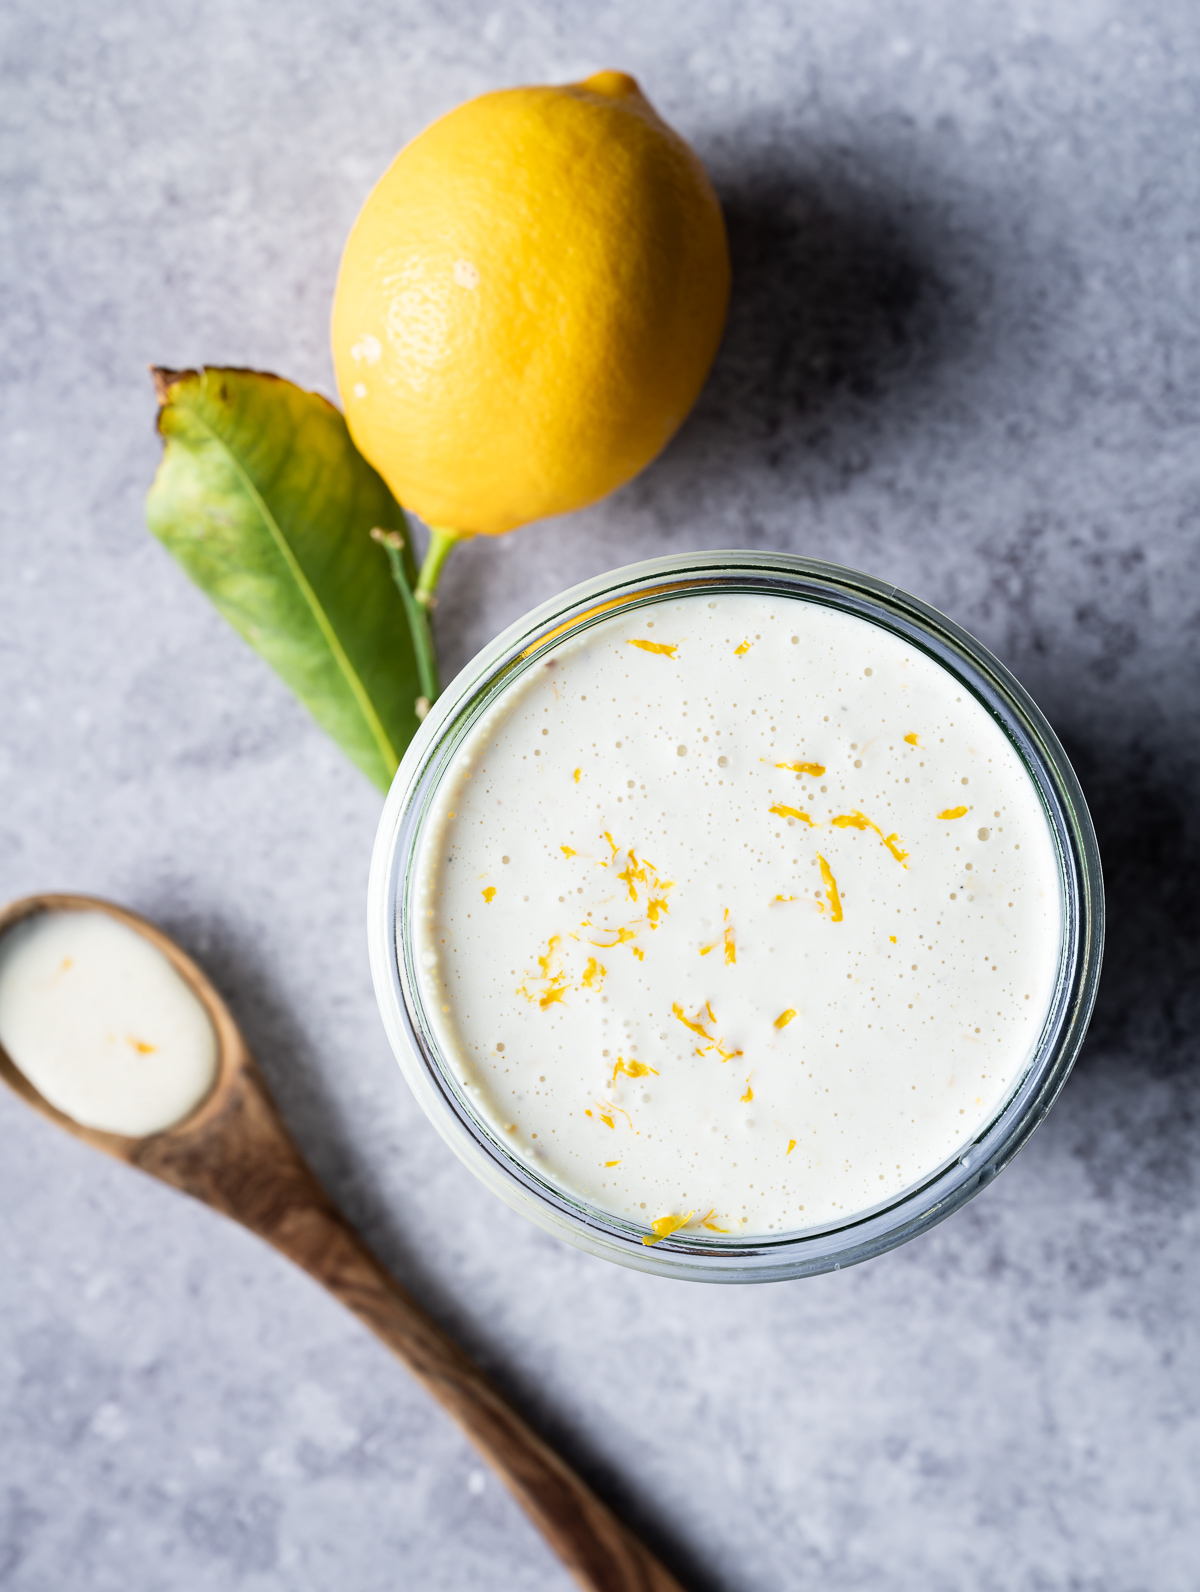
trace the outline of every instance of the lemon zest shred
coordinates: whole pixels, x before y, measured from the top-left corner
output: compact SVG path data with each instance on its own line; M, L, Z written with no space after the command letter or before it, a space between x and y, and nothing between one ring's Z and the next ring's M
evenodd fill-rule
M656 929L660 926L658 920L660 913L670 912L668 904L663 898L651 898L647 904L647 912L648 920L652 929Z
M711 1041L712 1037L699 1022L690 1020L684 1013L682 1006L678 1003L673 1003L672 1008L673 1015L691 1031ZM709 1010L711 1018L711 1005Z
M859 811L852 814L840 815L831 819L832 826L839 828L852 828L863 831L877 827Z
M650 1074L659 1075L658 1070L646 1064L633 1060L626 1062L622 1057L618 1057L617 1063L614 1067L611 1081L615 1084L618 1076L623 1073L633 1079L646 1076Z
M948 808L944 810L937 815L940 820L952 820L960 818L966 814L968 810L967 806L962 805L952 808Z
M607 1168L615 1167L620 1164L621 1157L616 1159L607 1161L603 1164Z
M807 813L797 808L780 803L774 803L768 811L783 817L798 819L811 826L815 826L813 821Z
M900 849L898 833L894 832L890 835L885 835L880 827L857 810L853 813L834 817L831 821L832 827L845 828L853 828L861 831L872 830L878 835L881 841L897 861L906 866L905 860L909 853Z
M918 733L914 732L910 732L903 737L905 742L916 747L919 743Z
M796 1016L796 1010L792 1008L787 1008L774 1021L773 1026L777 1029L783 1030Z
M735 650L735 656L741 657L747 653L751 648L751 644L748 640L744 640Z
M555 971L553 966L562 940L562 935L552 935L548 941L546 954L536 957L540 971L533 979L542 981L548 986L541 994L528 988L528 983L524 981L517 988L517 992L524 995L530 1002L536 1001L543 1010L553 1003L562 1002L569 985L566 976L560 971Z
M577 854L575 849L562 843L560 849L566 857L574 856Z
M635 946L632 949L632 954L640 961L644 961L645 951Z
M602 1113L600 1116L600 1121L615 1132L615 1123L612 1116Z
M626 643L649 653L664 655L670 658L674 657L678 644L665 644L643 639L632 639Z
M606 975L607 969L594 958L589 958L581 979L581 985L585 988L590 990L598 987L599 983Z
M740 1097L741 1103L748 1103L753 1101L754 1097L753 1091L750 1086L749 1079L747 1079L747 1087L745 1093Z
M817 857L830 906L832 921L836 923L843 920L843 912L835 878L825 858L818 853Z
M736 963L736 948L733 928L729 924L729 911L725 908L724 915L725 927L723 932L724 946L724 959L727 965Z
M672 1009L673 1015L689 1029L707 1041L706 1047L695 1047L695 1054L702 1056L716 1050L724 1063L744 1053L739 1049L726 1049L722 1039L718 1039L703 1026L700 1020L703 1013L697 1013L696 1019L688 1019L680 1003L673 1003ZM706 1001L705 1006L709 1020L713 1025L717 1021L710 1002Z
M147 1054L154 1053L158 1047L151 1043L129 1036L127 1041L138 1054Z
M579 783L581 776L581 768L577 767L573 772L573 779L575 783Z
M604 977L608 976L608 968L594 957L589 957L582 978L578 980L586 990L597 989L598 981Z
M536 958L541 969L541 976L548 979L552 977L550 965L556 955L558 946L561 942L561 936L553 934L548 941L547 954Z
M786 903L795 901L798 898L794 895L785 897L781 894L777 894L774 898L774 902Z
M497 892L496 887L489 886L481 892L485 902L490 903L494 898Z
M683 1216L671 1215L665 1216L652 1221L650 1225L655 1236L645 1236L641 1239L644 1245L651 1246L670 1236L689 1221L694 1213L690 1211Z
M627 943L635 938L635 931L626 927L620 927L616 932L617 938L610 942L589 941L589 943L600 948L610 948Z
M780 769L793 772L799 775L804 774L819 777L826 772L825 766L815 762L797 761L795 762L777 762L774 766Z
M894 935L890 935L889 938L890 943L897 944L897 937Z
M794 1150L797 1141L794 1138L789 1140L788 1147L785 1154L790 1154Z
M700 956L706 956L713 950L716 948L716 942L713 943L701 948L699 952Z

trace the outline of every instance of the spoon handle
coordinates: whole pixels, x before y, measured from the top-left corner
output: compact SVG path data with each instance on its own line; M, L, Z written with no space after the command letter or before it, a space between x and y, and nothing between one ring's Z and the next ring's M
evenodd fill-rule
M283 1126L258 1072L248 1056L217 1114L188 1132L170 1132L139 1141L129 1157L139 1167L237 1220L298 1264L357 1316L386 1344L455 1420L502 1479L586 1592L684 1592L679 1583L591 1490L577 1473L536 1434L466 1353L386 1271L336 1209Z

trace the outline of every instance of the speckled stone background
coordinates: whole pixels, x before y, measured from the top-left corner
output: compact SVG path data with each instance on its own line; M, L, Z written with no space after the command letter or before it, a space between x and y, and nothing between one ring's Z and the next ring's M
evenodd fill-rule
M158 919L204 962L231 1000L303 1146L371 1242L698 1592L807 1588L910 1592L1195 1592L1200 1556L1196 1134L1200 981L1200 12L1192 0L838 0L727 4L152 0L92 5L10 0L0 16L4 288L0 615L0 895L63 887L111 895ZM736 270L731 326L708 388L679 438L645 476L598 509L457 554L438 617L451 669L537 599L633 557L696 547L783 547L861 566L939 604L996 650L1040 700L1071 751L1093 804L1108 870L1112 927L1101 1004L1084 1057L1052 1116L1002 1179L954 1220L899 1252L842 1275L757 1289L709 1289L624 1273L545 1238L483 1192L433 1135L397 1075L373 1004L364 945L364 885L379 799L142 529L141 502L158 456L146 363L248 363L333 391L325 326L340 244L369 186L401 143L465 96L523 80L567 80L607 64L628 68L708 161L727 208ZM564 1573L454 1431L379 1347L299 1274L230 1224L67 1140L6 1096L0 1108L0 1585L16 1592L358 1592L564 1589Z

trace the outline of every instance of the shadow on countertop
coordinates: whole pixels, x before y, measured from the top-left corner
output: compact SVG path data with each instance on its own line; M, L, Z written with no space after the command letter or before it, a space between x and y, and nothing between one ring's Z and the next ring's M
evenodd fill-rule
M1107 917L1105 959L1099 994L1081 1064L1101 1054L1120 1055L1125 1065L1161 1079L1195 1069L1200 1053L1200 794L1167 750L1149 741L1129 747L1099 747L1081 738L1067 736L1067 749L1081 781L1097 831L1104 872Z
M718 181L729 238L733 279L728 322L721 348L695 410L657 468L666 473L691 469L697 456L751 452L769 467L777 467L794 448L804 453L813 491L831 490L866 467L864 424L873 432L884 419L900 420L916 393L943 381L942 368L960 360L977 342L978 322L971 303L989 290L978 247L963 237L945 238L934 208L869 172L840 173L840 162L812 159L814 175L777 164L733 172Z

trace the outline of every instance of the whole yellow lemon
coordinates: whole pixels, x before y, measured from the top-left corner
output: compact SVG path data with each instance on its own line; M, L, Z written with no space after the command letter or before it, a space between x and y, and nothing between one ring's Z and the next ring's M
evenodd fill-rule
M731 282L727 242L719 203L698 156L659 117L630 76L607 70L575 85L523 87L484 95L447 114L404 148L370 195L346 244L335 295L332 332L337 377L351 435L401 502L432 525L459 535L502 533L529 521L585 506L634 476L665 446L698 395L721 338Z

